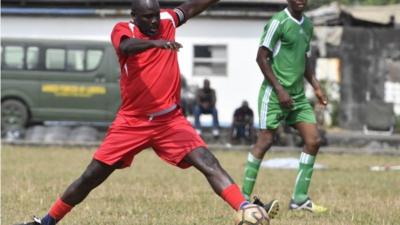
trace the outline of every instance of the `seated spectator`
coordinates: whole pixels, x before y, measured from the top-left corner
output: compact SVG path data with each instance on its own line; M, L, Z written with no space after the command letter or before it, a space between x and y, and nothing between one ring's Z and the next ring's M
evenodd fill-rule
M182 74L181 77L181 100L180 105L185 116L193 115L193 112L194 106L196 103L196 92L198 88L197 86L193 86L189 85L186 79Z
M248 106L248 102L247 101L243 101L241 106L235 110L233 117L233 121L231 129L231 143L234 144L238 144L242 142L243 139L247 144L252 144L254 139L254 115L252 109Z
M187 81L186 83L186 79L181 73L181 100L180 105L182 108L183 113L185 117L187 117L189 113L188 105L189 105L186 93L188 88Z
M210 114L212 115L213 123L213 128L212 132L214 137L218 137L219 135L219 128L218 115L217 110L215 106L216 102L216 94L214 90L210 86L210 81L207 79L205 79L203 84L203 88L201 88L197 91L196 96L196 103L194 107L194 112L193 110L195 121L195 127L197 132L201 135L202 131L201 125L200 122L200 115L203 114Z

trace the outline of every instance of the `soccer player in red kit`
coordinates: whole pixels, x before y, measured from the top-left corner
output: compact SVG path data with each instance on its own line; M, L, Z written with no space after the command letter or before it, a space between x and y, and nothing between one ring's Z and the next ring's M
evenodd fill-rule
M180 74L177 56L178 49L182 47L175 39L175 30L189 19L202 12L218 0L189 0L175 9L160 10L158 0L134 0L132 8L132 21L116 23L111 35L111 39L120 63L120 84L122 101L121 106L102 143L95 153L93 159L81 176L71 184L52 206L47 215L40 219L34 217L34 221L26 224L34 225L38 224L53 225L59 221L75 206L85 199L88 194L105 180L116 169L130 166L136 154L147 148L153 148L156 154L165 161L181 168L192 166L202 172L215 192L220 196L233 208L237 210L248 203L237 186L212 153L208 150L206 145L183 115L179 106L180 98Z

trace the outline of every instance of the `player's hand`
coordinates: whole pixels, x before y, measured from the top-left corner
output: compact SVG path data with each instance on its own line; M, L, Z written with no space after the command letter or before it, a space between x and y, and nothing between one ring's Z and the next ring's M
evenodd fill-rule
M315 92L316 97L317 97L320 104L320 105L325 106L328 104L328 100L326 96L323 91L319 88L320 89L316 89Z
M280 90L276 92L278 93L277 94L279 101L280 105L283 107L287 108L291 108L293 105L293 100L288 93L284 90Z
M154 43L157 48L168 49L175 51L178 51L183 46L179 43L174 41L162 40L154 40Z

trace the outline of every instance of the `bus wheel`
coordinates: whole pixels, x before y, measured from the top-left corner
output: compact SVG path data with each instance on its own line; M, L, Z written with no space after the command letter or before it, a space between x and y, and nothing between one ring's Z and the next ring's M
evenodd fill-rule
M25 104L20 101L13 99L10 99L3 101L1 105L1 121L2 129L5 131L11 129L13 129L24 128L28 121L29 113L28 115L28 110Z

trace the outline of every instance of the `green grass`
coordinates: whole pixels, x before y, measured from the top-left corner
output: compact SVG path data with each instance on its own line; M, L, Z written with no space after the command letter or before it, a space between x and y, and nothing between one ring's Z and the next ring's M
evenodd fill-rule
M152 151L148 150L137 156L132 167L117 171L102 185L93 191L85 201L76 207L60 224L77 225L166 225L181 224L189 225L202 224L232 225L234 212L227 204L212 192L203 176L193 168L184 170L173 167L160 160ZM355 155L334 155L321 153L317 159L317 163L326 164L330 169L315 171L310 190L311 197L320 204L329 207L330 211L326 214L318 215L305 212L288 212L287 208L296 174L294 170L260 170L255 192L264 200L275 198L280 199L282 211L277 219L273 220L271 224L301 224L314 225L341 224L345 225L354 224L367 225L400 224L400 172L372 172L367 169L371 165L399 164L400 157L390 156ZM2 146L1 224L8 225L27 220L33 215L43 216L53 202L75 178L79 176L91 159L94 149L37 148ZM243 151L239 152L215 151L216 155L225 169L229 172L238 183L242 182L243 169L247 153ZM298 157L298 154L280 153L270 152L266 158L287 157Z

